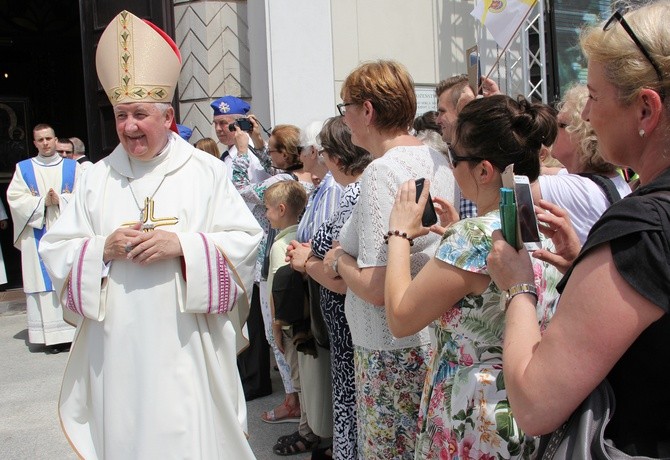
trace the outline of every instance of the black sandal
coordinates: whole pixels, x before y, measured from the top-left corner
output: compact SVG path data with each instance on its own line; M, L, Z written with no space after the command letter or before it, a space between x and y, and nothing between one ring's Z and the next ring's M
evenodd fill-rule
M314 449L312 453L310 460L331 460L332 458L332 445L328 445L330 446Z
M278 443L273 447L273 451L276 455L283 456L294 455L296 454L309 452L319 444L320 439L317 437L311 441L299 434L299 431L287 436L283 436L278 439Z

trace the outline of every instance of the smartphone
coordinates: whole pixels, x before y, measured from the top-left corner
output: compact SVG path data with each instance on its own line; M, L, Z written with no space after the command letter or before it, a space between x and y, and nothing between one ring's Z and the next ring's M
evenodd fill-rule
M249 132L253 131L253 126L251 122L248 118L237 118L234 123L229 124L229 129L231 132L235 131L235 125L239 126L242 131Z
M436 214L430 193L423 212L422 219L422 226L426 227L430 227L438 222L437 214ZM420 178L415 180L416 188L416 202L418 202L420 196L423 190L425 178Z
M541 248L539 230L533 202L529 179L525 176L515 175L514 180L515 199L518 219L519 223L521 239L526 249L533 250Z
M481 86L481 64L479 51L477 45L465 50L468 57L467 69L469 85L475 95L483 94Z

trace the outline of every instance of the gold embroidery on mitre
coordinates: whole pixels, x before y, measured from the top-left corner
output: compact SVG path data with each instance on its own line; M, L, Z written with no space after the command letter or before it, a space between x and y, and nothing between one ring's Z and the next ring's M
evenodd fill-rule
M123 11L118 17L119 24L121 32L119 33L120 59L120 86L116 86L109 89L108 94L110 101L117 102L125 98L129 98L135 100L141 100L149 97L157 102L171 102L168 98L170 87L162 85L135 85L133 81L134 67L134 62L132 46L133 33L132 28L132 22L127 11Z

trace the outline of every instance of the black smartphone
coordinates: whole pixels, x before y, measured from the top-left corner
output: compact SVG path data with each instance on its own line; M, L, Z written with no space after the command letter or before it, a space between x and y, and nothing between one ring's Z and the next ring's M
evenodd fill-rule
M430 192L423 212L422 219L422 226L429 227L437 223L438 221L437 215L433 204ZM418 202L420 196L423 190L425 178L420 178L415 180L416 188L416 202Z
M248 118L237 118L234 123L229 124L229 128L230 132L235 131L235 125L239 126L242 131L249 132L253 131L253 126L251 122Z
M533 250L541 248L541 241L538 227L537 218L535 213L530 184L527 176L514 175L515 198L520 230L522 240L527 249Z

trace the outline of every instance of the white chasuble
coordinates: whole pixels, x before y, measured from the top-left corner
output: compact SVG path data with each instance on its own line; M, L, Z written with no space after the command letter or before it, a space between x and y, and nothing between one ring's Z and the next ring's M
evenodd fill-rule
M48 345L58 343L71 342L75 329L63 321L63 313L56 296L35 294L53 292L54 287L38 254L38 244L44 233L52 227L72 197L72 190L78 179L79 169L76 162L55 154L50 157L38 156L19 162L7 192L8 202L14 223L14 246L21 251L23 290L31 299L27 302L29 338L31 343L44 343ZM50 189L58 193L59 205L45 206L45 200Z
M75 451L85 459L176 458L210 459L229 458L254 458L246 439L246 405L236 365L236 355L245 342L238 329L246 317L261 229L232 184L220 160L199 151L173 133L166 149L143 170L134 168L122 146L88 169L75 193L73 204L43 239L39 249L67 308L82 316L65 373L59 404L62 426ZM104 277L103 252L106 237L121 226L138 222L178 234L184 256L144 265L121 259L112 261Z

